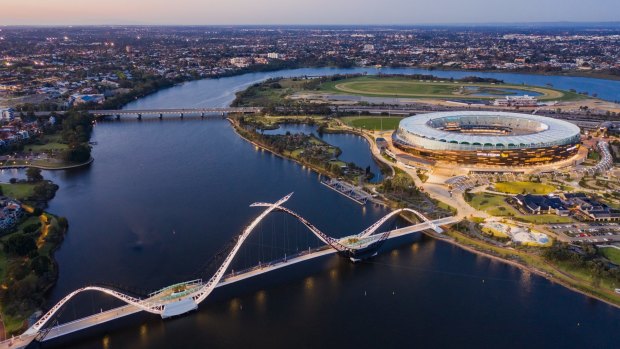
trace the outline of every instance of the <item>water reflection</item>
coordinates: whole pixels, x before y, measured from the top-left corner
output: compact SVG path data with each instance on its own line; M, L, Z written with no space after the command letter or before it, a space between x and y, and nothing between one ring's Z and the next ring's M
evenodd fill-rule
M143 342L147 340L148 334L148 329L147 324L142 324L140 327L140 338L141 338Z
M266 308L266 304L267 294L265 290L260 290L260 291L256 293L256 301L257 309L262 312L264 312Z

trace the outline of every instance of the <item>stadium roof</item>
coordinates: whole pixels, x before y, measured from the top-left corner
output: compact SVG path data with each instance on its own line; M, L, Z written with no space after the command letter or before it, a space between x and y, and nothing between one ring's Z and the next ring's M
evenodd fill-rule
M426 139L448 143L465 144L471 145L477 143L481 145L490 144L495 145L532 147L537 145L558 144L565 140L573 139L580 134L580 128L573 124L565 121L535 115L503 112L469 111L462 111L458 112L441 112L417 115L401 120L399 128L403 131ZM489 135L480 135L447 131L433 127L431 124L434 120L443 119L447 121L458 121L459 118L472 120L470 119L480 118L480 125L494 125L509 126L513 122L520 122L529 127L531 132L523 134Z

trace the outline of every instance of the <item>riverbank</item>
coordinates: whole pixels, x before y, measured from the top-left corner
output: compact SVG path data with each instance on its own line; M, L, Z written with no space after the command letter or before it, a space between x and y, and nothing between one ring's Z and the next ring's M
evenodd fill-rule
M0 243L3 247L0 251L0 278L2 285L0 289L0 315L4 332L8 336L18 334L27 327L27 321L41 307L45 300L45 295L51 290L58 280L58 266L53 254L59 249L68 228L68 221L64 218L53 215L41 210L55 195L58 186L48 181L40 180L38 181L20 182L12 184L3 184L1 188L5 195L15 197L8 200L8 204L4 198L2 211L5 215L8 207L15 221L14 225L3 227L0 233Z
M95 159L91 157L88 161L82 163L67 165L62 164L58 166L52 166L40 165L29 163L16 164L8 165L0 165L0 169L15 169L34 168L52 171L73 169L83 167L91 164Z

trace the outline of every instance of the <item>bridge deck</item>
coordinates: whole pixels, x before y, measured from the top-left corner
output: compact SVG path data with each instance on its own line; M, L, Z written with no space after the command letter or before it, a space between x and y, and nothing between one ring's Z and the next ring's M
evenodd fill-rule
M170 114L185 114L218 113L253 113L260 112L262 108L254 107L227 107L219 108L209 107L207 108L173 108L151 109L136 109L106 110L89 110L88 113L95 116L129 115L146 115L153 114L151 115Z

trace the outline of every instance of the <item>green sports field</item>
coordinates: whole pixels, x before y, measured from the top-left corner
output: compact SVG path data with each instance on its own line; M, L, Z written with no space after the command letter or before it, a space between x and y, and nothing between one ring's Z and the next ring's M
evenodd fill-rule
M391 117L375 116L373 117L343 117L342 120L348 125L357 128L361 128L369 130L395 130L402 119L402 117Z
M497 191L505 193L514 194L547 194L551 193L556 190L555 186L547 184L531 182L522 182L518 181L516 182L499 182L494 184Z

